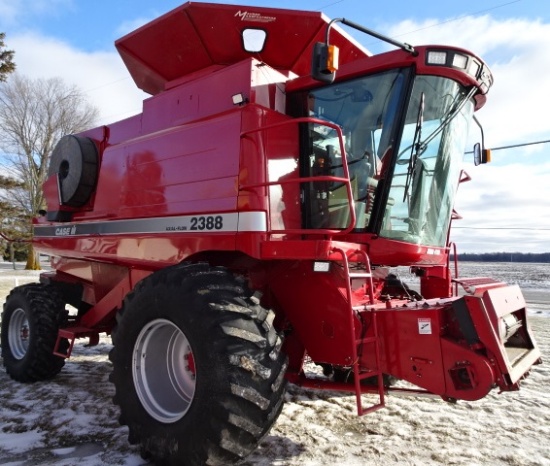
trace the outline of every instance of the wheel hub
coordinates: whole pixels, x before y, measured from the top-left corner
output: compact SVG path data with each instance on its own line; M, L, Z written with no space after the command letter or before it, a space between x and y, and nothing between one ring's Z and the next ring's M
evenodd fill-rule
M12 314L9 325L9 332L8 339L11 352L15 359L20 360L24 358L27 353L29 345L30 331L29 324L26 313L22 308L18 308Z
M195 390L195 362L189 342L184 333L172 322L166 319L156 319L144 326L137 338L134 346L132 366L134 384L139 398L144 408L150 416L160 422L171 423L178 421L186 414L192 402Z

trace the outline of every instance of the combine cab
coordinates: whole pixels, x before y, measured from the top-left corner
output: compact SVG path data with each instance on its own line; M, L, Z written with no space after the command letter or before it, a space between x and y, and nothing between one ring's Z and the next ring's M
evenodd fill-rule
M16 287L7 298L2 319L2 348L5 368L16 381L29 382L51 378L61 370L78 337L97 343L101 333L113 334L112 377L123 424L148 458L170 464L231 464L248 455L273 425L282 408L286 381L319 389L342 390L356 394L359 415L383 407L387 393L434 394L446 400L479 400L493 389L514 390L541 356L529 331L524 299L519 288L487 279L463 280L451 274L449 234L457 185L468 178L461 170L467 132L475 111L483 106L493 78L484 61L467 50L442 46L410 47L342 19L331 22L320 13L200 3L185 4L115 42L137 86L150 94L138 116L62 138L54 150L44 188L48 212L35 220L34 248L52 257L53 271L41 275L40 283ZM373 56L338 27L339 22L395 44L398 49ZM409 266L420 278L420 291L409 290L392 272L395 266ZM306 356L323 368L324 376L310 376L302 369ZM363 393L377 393L375 404L365 407ZM394 378L410 382L412 388L391 388ZM452 280L466 290L459 297Z

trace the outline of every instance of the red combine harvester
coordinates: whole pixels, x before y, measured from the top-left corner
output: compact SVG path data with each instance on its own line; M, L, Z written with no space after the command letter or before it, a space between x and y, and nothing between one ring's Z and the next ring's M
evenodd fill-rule
M356 395L359 415L383 407L386 393L434 394L448 401L481 399L495 387L502 391L518 390L520 381L541 358L528 326L525 301L519 288L485 278L464 280L451 273L449 234L457 185L469 178L461 169L469 125L475 111L483 106L493 78L485 62L467 50L443 46L409 47L341 18L330 21L321 13L189 2L116 41L116 46L138 87L150 94L139 115L75 135L64 136L55 147L44 189L48 210L35 221L34 246L52 257L53 272L42 273L40 283L16 287L6 300L2 320L3 363L12 378L26 383L51 378L60 371L76 339L86 337L94 345L102 333L112 334L112 376L121 423L129 427L129 441L140 444L144 456L168 464L230 464L248 455L271 428L282 408L286 381L311 388L348 391ZM344 24L396 45L398 49L372 56L335 23ZM419 293L404 285L390 268L408 265L420 279ZM305 357L323 368L315 376L304 370ZM414 388L391 388L395 378L412 383ZM476 145L476 162L486 162L487 151ZM363 393L375 394L372 406L364 406ZM466 290L459 297L458 283Z

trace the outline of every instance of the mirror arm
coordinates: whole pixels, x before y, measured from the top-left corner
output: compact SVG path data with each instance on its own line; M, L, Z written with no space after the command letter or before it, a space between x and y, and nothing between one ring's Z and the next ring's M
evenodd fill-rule
M335 72L338 67L338 48L334 46L330 46L329 41L330 31L334 23L339 22L366 34L393 45L409 53L414 56L418 56L418 52L410 44L404 43L398 41L348 20L344 18L337 18L330 21L327 26L325 33L325 42L318 42L314 44L312 60L312 69L311 73L313 78L321 82L332 83L335 78Z
M481 136L481 146L482 150L486 150L485 149L484 132L481 124L475 115L476 114L472 115L473 119L474 122L476 123L480 130Z
M485 148L484 133L483 128L481 124L474 114L473 116L473 120L479 128L481 133L481 149L480 154L479 161L475 161L477 160L475 153L475 148L474 151L474 161L475 165L487 163L491 161L491 151Z
M326 32L325 39L325 44L328 45L329 43L329 35L330 29L334 23L339 22L352 28L383 41L391 44L407 52L408 52L414 56L418 55L413 46L409 44L400 42L393 39L389 37L379 33L375 31L364 27L354 22L348 20L344 18L336 18L331 21L328 25Z

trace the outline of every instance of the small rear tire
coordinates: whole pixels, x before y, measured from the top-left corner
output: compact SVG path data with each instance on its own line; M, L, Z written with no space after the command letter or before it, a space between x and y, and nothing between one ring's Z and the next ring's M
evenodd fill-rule
M65 363L65 359L54 355L53 353L57 338L59 328L66 325L68 313L61 297L53 287L40 284L26 284L13 289L7 298L3 308L1 330L1 346L4 366L12 379L22 382L32 382L50 379L59 373ZM67 340L61 340L60 351L66 350L68 346Z
M250 453L267 433L281 412L284 396L287 359L280 349L283 342L273 326L274 313L260 306L259 301L245 285L244 279L236 277L224 268L186 263L160 271L143 280L126 299L117 319L110 358L113 363L112 381L116 389L114 401L121 409L120 423L129 426L129 442L140 444L143 457L159 464L180 465L228 465L239 461Z

